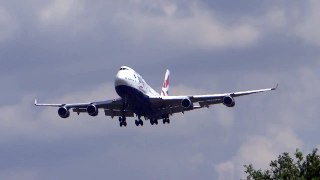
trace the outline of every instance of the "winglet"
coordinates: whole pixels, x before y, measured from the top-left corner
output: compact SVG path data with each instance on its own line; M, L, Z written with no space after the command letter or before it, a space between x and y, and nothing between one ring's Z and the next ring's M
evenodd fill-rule
M278 87L278 83L275 87L271 88L271 90L276 90Z
M37 103L37 99L35 99L34 104L35 106L39 105Z

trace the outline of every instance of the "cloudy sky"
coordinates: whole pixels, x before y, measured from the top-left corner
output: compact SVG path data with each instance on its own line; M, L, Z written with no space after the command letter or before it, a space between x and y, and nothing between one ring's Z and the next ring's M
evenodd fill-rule
M320 147L319 99L320 77L320 2L316 0L247 1L173 0L120 0L116 1L88 0L48 0L10 1L0 0L0 81L1 85L0 118L0 179L14 180L71 179L237 179L245 177L243 165L252 163L258 168L264 168L280 153L286 151L292 153L297 148L308 154L314 147ZM221 105L173 116L170 125L151 126L148 122L143 128L134 126L134 119L129 119L127 128L120 128L117 120L101 115L94 118L84 114L78 116L73 113L69 119L59 119L56 108L35 108L32 103L36 96L40 102L66 103L101 100L117 97L113 84L115 74L121 65L128 65L140 73L151 86L160 91L166 67L171 70L171 94L186 94L219 93L272 87L279 82L278 91L237 98L235 108L228 108Z

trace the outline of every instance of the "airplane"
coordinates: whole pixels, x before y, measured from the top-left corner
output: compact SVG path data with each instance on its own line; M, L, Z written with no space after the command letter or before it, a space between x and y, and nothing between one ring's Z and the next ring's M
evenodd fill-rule
M35 98L34 106L49 106L58 108L58 115L62 118L69 118L71 109L79 115L81 113L87 113L91 116L97 116L100 110L104 111L105 116L109 116L112 118L119 117L120 127L127 126L126 117L133 117L136 115L137 119L135 121L136 126L143 126L144 122L140 117L144 117L145 121L149 120L151 125L157 125L159 120L162 120L163 124L170 123L169 117L176 113L182 113L189 111L206 107L208 108L212 105L218 104L222 104L228 107L235 107L235 102L234 98L237 97L257 93L275 90L277 89L278 85L272 88L238 92L217 94L197 95L185 95L173 96L169 95L169 81L170 71L166 70L164 81L160 94L150 87L142 77L135 71L131 68L126 66L122 66L117 73L114 83L116 92L121 97L110 100L81 103L61 104L39 104Z

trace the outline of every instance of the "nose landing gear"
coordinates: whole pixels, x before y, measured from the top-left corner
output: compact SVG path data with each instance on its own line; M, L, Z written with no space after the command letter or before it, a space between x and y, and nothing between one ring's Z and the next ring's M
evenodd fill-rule
M127 126L126 117L119 117L119 119L120 127L125 126Z

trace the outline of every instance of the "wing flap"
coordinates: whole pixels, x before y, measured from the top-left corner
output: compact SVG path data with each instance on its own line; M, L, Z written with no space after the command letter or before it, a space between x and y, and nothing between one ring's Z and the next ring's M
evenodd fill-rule
M202 107L207 107L211 105L218 104L222 103L222 99L217 99L215 100L211 100L203 101L199 101L199 105Z
M119 116L123 116L123 115L127 117L134 117L134 113L133 112L128 110L122 111L109 109L105 109L104 111L106 116L112 116L110 117Z
M189 108L186 109L181 107L182 106L174 106L163 108L161 109L161 113L164 114L172 114L170 115L177 113L184 113L184 112L193 110L198 109L205 107L205 106L204 106L197 105L193 106Z
M87 110L83 108L73 108L73 110L71 111L78 113L78 114L81 113L87 113Z

